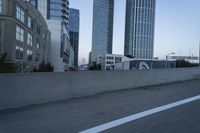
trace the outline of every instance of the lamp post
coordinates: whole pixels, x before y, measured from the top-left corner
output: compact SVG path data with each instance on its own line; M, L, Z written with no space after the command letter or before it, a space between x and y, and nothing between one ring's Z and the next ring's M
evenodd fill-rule
M199 44L199 68L200 66L200 42Z
M191 63L192 61L193 63L192 52L193 48L190 48L189 51L189 55L188 59L189 57L188 62L190 58Z
M178 62L178 68L180 68L181 62L181 55L182 51L179 51Z
M200 66L200 42L199 44L199 68Z
M166 57L166 68L168 68L168 59L169 55L174 55L176 53L174 52L167 54Z

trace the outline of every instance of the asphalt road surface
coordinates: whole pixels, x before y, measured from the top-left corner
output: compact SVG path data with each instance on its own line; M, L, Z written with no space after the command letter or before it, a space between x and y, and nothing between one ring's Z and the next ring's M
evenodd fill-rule
M43 104L40 105L28 106L21 108L5 110L0 111L0 133L76 133L110 122L135 114L179 101L200 95L200 79L176 83L151 87L139 88L130 90L105 93L87 97ZM193 101L150 115L108 129L102 132L109 133L200 133L200 99L198 99Z

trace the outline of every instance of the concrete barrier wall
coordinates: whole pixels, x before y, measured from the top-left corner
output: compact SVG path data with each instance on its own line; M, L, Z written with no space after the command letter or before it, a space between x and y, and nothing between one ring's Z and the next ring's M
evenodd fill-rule
M124 71L115 71L87 72L77 72L55 73L45 73L23 74L0 74L0 110L4 109L9 108L19 107L34 104L38 104L52 101L70 99L70 98L86 96L103 92L118 90L128 89L140 87L160 84L172 82L181 81L192 79L200 75L200 68L190 68L188 69L164 69L146 70Z

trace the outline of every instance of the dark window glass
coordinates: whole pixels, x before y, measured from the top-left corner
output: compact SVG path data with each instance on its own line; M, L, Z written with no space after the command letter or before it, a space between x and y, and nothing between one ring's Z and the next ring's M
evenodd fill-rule
M37 25L37 32L40 36L41 32L41 29L39 25Z
M48 5L48 14L47 18L50 19L57 20L61 20L61 14L62 16L61 12L62 6L62 1L60 0L49 0Z
M40 55L41 54L37 53L35 58L35 62L40 62Z
M16 59L21 60L23 60L23 48L19 46L16 46Z
M29 50L27 50L27 61L32 61L32 60L33 56L32 58L33 54L33 51Z
M33 30L34 28L34 23L32 18L30 17L28 17L28 27Z
M3 0L0 0L0 13L2 13L2 7L3 9L2 1Z
M25 15L23 9L22 9L18 6L16 6L16 18L22 22L24 23L24 19Z

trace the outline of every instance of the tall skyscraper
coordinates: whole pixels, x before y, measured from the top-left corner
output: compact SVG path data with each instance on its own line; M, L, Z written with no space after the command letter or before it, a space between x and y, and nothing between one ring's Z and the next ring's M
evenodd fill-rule
M156 0L126 0L126 13L125 32L125 40L124 55L130 57L132 57L138 59L151 59L153 58L154 48L154 34L155 20Z
M73 67L74 62L72 59L74 56L74 52L72 47L70 43L69 30L69 0L26 0L33 4L41 13L45 19L51 32L51 41L50 50L51 60L54 67L54 71L57 72L62 72L71 67Z
M93 5L93 23L92 42L92 62L96 62L97 57L100 57L104 55L102 54L112 54L112 50L113 34L113 28L114 10L114 0L94 0Z
M78 60L79 44L79 21L80 19L79 14L79 10L70 8L69 13L69 29L70 41L74 51L74 65L77 70L78 68Z

